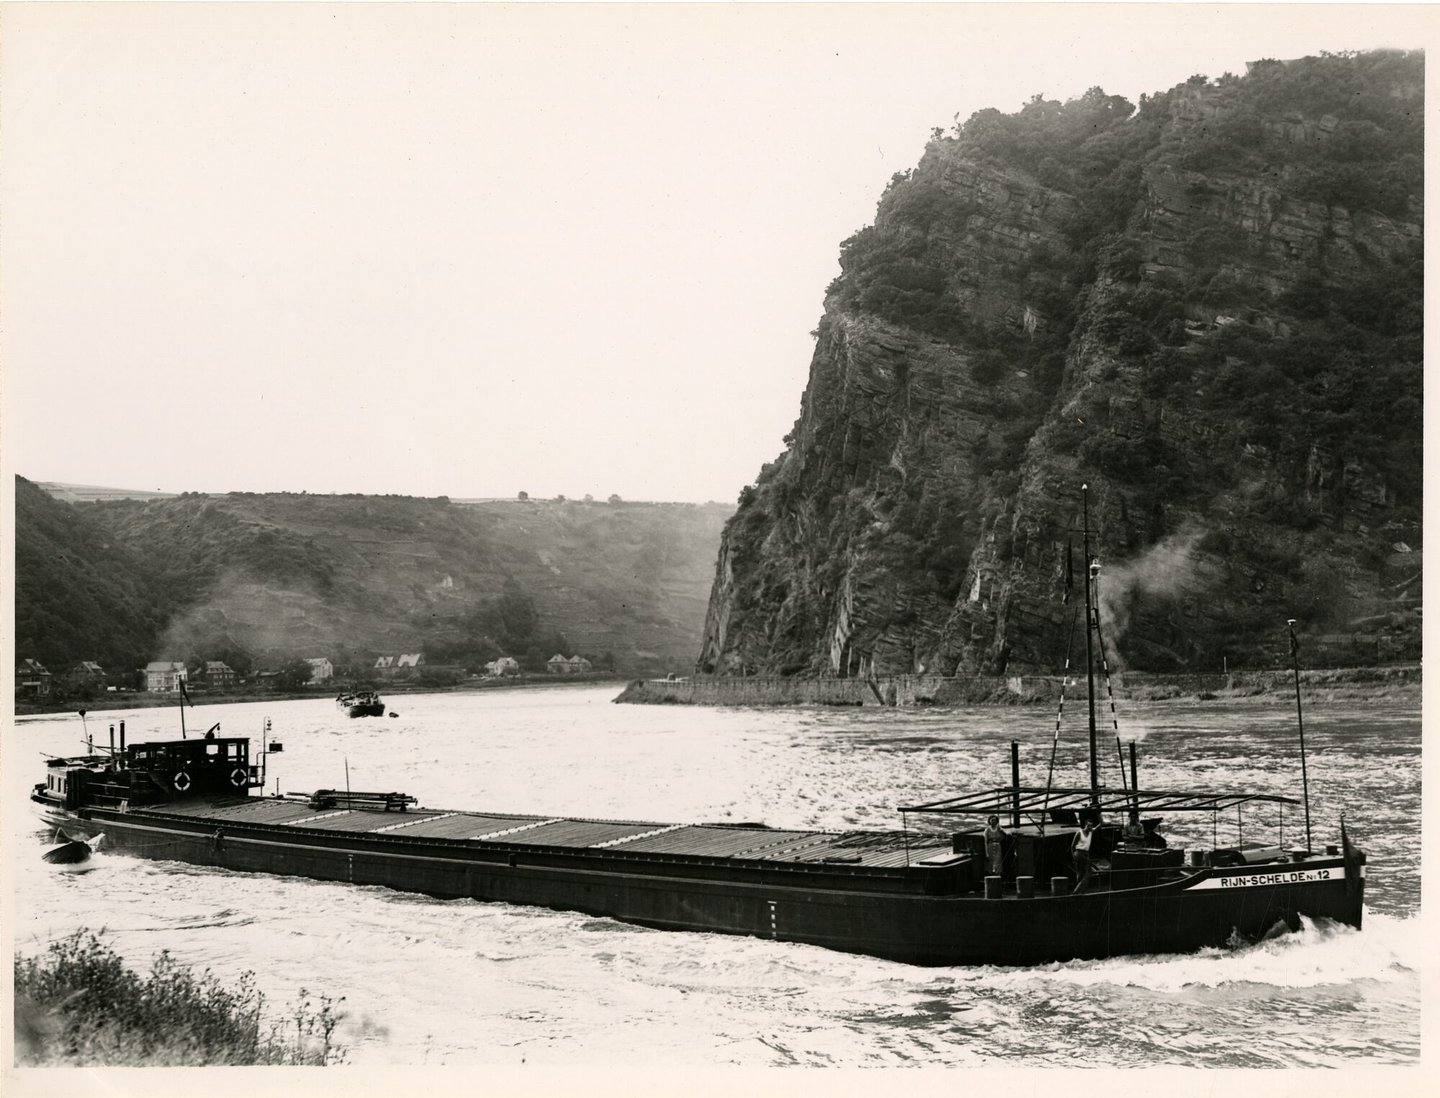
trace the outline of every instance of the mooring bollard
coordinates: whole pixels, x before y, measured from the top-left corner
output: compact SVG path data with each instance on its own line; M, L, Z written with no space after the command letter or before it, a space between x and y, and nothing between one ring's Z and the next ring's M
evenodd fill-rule
M1016 876L1017 895L1021 898L1033 898L1035 894L1035 881L1033 876Z
M1068 890L1069 882L1069 878L1064 876L1052 876L1050 880L1051 892L1057 895L1063 894Z
M985 876L985 897L988 899L999 899L1002 895L1002 878L999 876Z

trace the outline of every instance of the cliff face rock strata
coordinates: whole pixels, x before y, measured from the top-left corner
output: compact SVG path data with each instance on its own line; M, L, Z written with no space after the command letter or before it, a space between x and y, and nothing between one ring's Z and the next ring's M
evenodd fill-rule
M842 274L829 289L798 419L782 453L743 493L722 542L698 666L700 672L843 676L1059 669L1073 634L1073 605L1063 604L1069 544L1080 584L1079 485L1088 481L1095 551L1102 560L1102 616L1113 659L1137 669L1180 670L1274 664L1286 617L1302 620L1308 658L1365 661L1418 654L1421 430L1421 57L1388 53L1257 64L1246 77L1192 82L1132 105L1096 89L1065 105L1036 98L1015 116L982 111L948 136L937 131L916 168L893 178L871 224L842 245Z

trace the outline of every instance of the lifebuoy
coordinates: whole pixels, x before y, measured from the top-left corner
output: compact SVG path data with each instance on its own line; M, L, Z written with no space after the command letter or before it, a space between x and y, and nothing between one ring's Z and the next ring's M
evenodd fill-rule
M248 777L246 773L243 769L236 767L231 773L230 778L232 785L241 789L246 788L248 781Z
M172 783L177 791L182 793L187 791L191 786L191 780L188 774L183 770L176 773L172 779Z

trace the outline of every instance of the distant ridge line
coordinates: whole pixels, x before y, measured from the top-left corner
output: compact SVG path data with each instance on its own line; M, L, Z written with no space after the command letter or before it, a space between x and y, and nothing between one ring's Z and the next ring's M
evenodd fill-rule
M65 502L129 499L162 499L177 498L180 493L117 488L56 482L35 482L37 486L52 496Z
M57 482L35 481L36 486L55 498L69 503L127 499L146 500L179 498L182 493L157 490L146 490ZM607 500L566 497L562 500L549 497L531 497L523 500L514 495L497 497L444 497L459 505L475 505L501 503L542 504L562 502L593 506L732 506L719 501L679 501L624 499L612 504ZM406 496L402 493L358 492L316 492L303 493L317 497L338 496L401 496L418 499L436 499L440 496ZM240 489L214 492L197 492L193 494L224 496L233 492L251 495L266 495L299 494L292 491L250 492Z

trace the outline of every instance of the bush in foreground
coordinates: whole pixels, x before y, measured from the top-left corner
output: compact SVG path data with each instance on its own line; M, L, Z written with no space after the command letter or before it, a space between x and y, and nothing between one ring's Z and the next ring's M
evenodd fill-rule
M119 956L94 933L83 929L51 945L43 956L26 958L17 955L14 964L16 1063L28 1066L100 1066L324 1065L342 1062L345 1052L333 1043L333 1032L342 1016L335 1010L339 1002L322 995L315 1004L304 989L288 1020L262 1028L263 995L255 989L253 973L244 973L234 987L223 986L207 969L198 974L163 951L155 958L150 973L144 977L126 967Z

